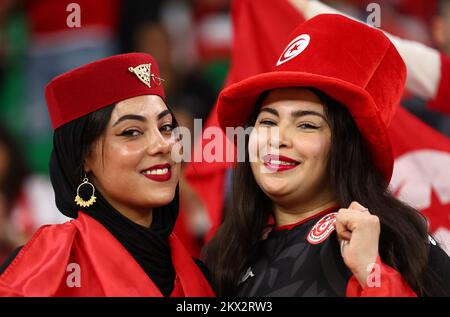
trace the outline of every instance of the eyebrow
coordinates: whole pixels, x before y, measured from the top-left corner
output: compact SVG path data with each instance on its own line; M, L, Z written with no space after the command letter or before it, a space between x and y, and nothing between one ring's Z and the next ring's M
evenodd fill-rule
M168 115L171 115L171 112L167 109L163 111L157 115L157 120L159 120Z
M147 122L147 118L143 116L139 115L132 114L128 114L119 118L113 125L114 126L115 126L121 122L127 120L135 120L143 122ZM171 114L169 110L167 109L157 115L157 120L159 120L167 115Z
M291 114L292 117L296 118L309 115L313 115L318 116L327 121L326 117L320 113L315 111L309 110L296 110L298 111L293 111ZM279 115L278 111L272 108L263 108L259 111L262 112L267 112L279 117Z

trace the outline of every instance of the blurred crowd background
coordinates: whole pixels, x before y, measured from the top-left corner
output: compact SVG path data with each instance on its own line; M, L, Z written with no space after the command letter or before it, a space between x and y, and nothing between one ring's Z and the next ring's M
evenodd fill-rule
M193 118L206 119L225 80L229 66L229 59L232 43L232 25L230 16L231 0L25 0L0 0L0 262L11 250L27 241L32 233L42 224L61 222L65 220L54 205L54 196L48 177L48 164L52 146L52 131L44 96L45 85L54 77L64 72L94 60L114 54L136 51L151 53L158 62L168 98L169 105L175 110L176 116L181 125L193 128ZM426 0L378 0L381 7L381 28L403 38L416 40L450 55L450 1ZM416 96L406 94L404 106L428 124L445 135L450 136L450 116L426 110L425 102ZM364 21L368 14L366 10L367 4L374 1L341 0L324 2ZM67 19L71 12L66 9L71 2L80 5L81 27L68 28ZM200 240L205 228L192 228ZM197 220L188 223L201 227L208 221ZM193 195L192 201L196 201L195 193L186 189L185 195ZM207 217L206 213L201 213L200 217Z

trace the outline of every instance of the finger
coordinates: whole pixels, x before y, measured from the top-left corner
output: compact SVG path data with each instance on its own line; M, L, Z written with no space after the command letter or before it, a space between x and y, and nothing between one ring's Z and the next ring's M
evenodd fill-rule
M337 235L339 241L344 240L350 240L351 238L351 231L341 222L337 220L336 219L335 226L335 227Z
M346 209L341 209L336 216L336 223L338 223L342 224L345 229L346 230L351 232L355 230L358 224L365 215L362 213L358 211Z
M368 211L368 208L365 207L356 201L354 201L349 205L349 209L352 209L360 211Z
M344 250L347 245L348 245L349 241L343 240L341 241L340 242L340 249L341 255L344 259Z

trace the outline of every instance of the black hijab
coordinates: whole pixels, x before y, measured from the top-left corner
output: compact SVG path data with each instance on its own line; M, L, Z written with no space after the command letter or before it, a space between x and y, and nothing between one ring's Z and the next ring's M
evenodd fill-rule
M110 205L100 192L96 191L97 200L91 207L83 208L76 205L74 201L77 188L84 176L83 161L87 154L91 145L104 131L110 119L114 106L109 106L63 125L55 130L53 142L54 146L50 161L50 175L55 194L56 204L59 210L65 215L72 218L76 218L80 210L89 215L101 223L128 251L165 296L169 296L174 286L175 272L172 261L168 238L174 227L178 212L179 201L178 196L178 187L173 201L165 206L153 209L152 223L149 229L131 221ZM86 200L91 196L90 186L82 186L80 190L80 195Z

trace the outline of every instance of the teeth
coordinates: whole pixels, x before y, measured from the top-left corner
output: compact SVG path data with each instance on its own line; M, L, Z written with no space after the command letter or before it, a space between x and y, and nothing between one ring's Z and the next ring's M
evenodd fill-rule
M143 174L152 175L162 175L168 173L168 168L165 168L161 169L156 169L144 171Z
M293 166L297 164L293 162L288 162L276 160L271 160L273 159L269 160L269 164L280 165L289 165Z

